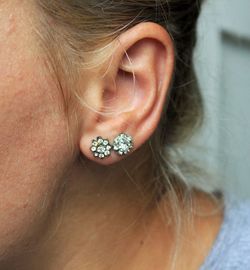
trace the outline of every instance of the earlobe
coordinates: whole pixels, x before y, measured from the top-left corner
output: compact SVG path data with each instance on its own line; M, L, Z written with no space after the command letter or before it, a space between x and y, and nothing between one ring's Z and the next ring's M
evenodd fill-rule
M121 138L116 140L120 145L120 149L130 149L125 154L129 154L138 148L147 140L157 127L166 99L167 94L171 83L174 66L174 50L173 43L169 35L164 28L157 24L148 22L137 25L120 35L118 44L115 48L112 60L112 64L106 73L106 77L102 77L98 73L95 79L97 87L95 89L99 94L95 93L99 100L96 100L102 109L107 107L115 113L106 115L100 114L92 115L92 123L86 115L85 122L85 127L82 131L80 146L82 153L90 159L100 163L106 165L116 162L123 158L123 155L118 155L114 148L106 150L106 153L99 155L93 153L96 151L105 150L105 147L97 148L101 145L92 145L94 139L100 136L109 141L104 143L111 146L116 137ZM131 138L131 145L129 145L129 138ZM98 140L101 144L105 141ZM123 132L125 137L120 136ZM108 150L113 150L109 154Z

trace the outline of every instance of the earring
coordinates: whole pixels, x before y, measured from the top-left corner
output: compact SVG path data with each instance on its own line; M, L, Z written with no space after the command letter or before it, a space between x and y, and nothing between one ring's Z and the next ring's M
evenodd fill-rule
M90 149L93 153L94 157L98 157L98 158L102 159L106 157L110 156L112 147L112 145L110 144L108 139L105 139L100 136L96 137L98 138L92 140L92 143Z
M132 136L129 135L124 133L120 133L114 140L113 144L113 148L119 155L123 155L128 154L133 147L133 141Z

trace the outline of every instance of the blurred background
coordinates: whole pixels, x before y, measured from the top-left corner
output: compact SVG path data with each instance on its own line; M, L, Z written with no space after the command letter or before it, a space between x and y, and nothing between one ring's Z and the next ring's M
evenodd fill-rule
M198 26L198 43L195 51L194 58L195 66L205 102L206 116L204 127L198 136L199 142L199 152L197 159L212 175L209 181L210 185L216 185L237 195L243 197L250 197L250 0L207 0L204 4Z

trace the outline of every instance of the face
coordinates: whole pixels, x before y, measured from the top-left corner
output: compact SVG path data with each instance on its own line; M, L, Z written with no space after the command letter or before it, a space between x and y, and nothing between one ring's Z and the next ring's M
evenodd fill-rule
M63 97L47 70L44 55L38 47L37 38L32 27L32 13L30 7L26 6L26 1L9 1L0 0L0 240L0 259L13 255L18 248L31 240L36 230L42 230L46 222L46 212L53 200L53 195L64 176L65 170L71 162L67 137L67 118L63 112Z

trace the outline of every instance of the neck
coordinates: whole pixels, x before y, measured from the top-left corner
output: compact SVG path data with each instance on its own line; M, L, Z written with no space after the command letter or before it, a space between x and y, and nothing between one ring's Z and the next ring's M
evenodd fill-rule
M22 253L21 265L18 259L18 269L54 270L59 269L69 270L74 269L90 269L94 270L113 269L122 269L121 265L126 269L130 269L128 265L132 262L131 257L137 257L144 245L146 236L154 220L155 213L154 208L150 203L152 194L147 191L147 187L143 188L143 184L151 175L147 172L152 169L146 164L137 171L144 172L140 174L133 175L133 170L123 164L114 166L114 168L108 168L104 166L97 167L90 163L83 166L82 164L76 163L56 201L55 205L51 211L46 225L46 229L42 231L42 238L37 242L35 247L26 252L25 257Z
M166 224L166 220L162 216L163 211L168 212L164 198L158 205L151 204L152 194L147 193L147 188L143 189L141 183L150 177L146 169L139 169L145 174L140 176L138 181L127 174L127 170L116 169L112 170L112 176L107 173L106 167L100 167L94 172L91 163L84 168L77 163L65 185L61 195L51 213L45 232L35 248L26 253L18 263L18 270L54 270L61 269L65 270L80 269L102 270L106 269L135 270L164 269L171 259L171 251L173 247L173 227ZM14 267L5 269L17 269Z

